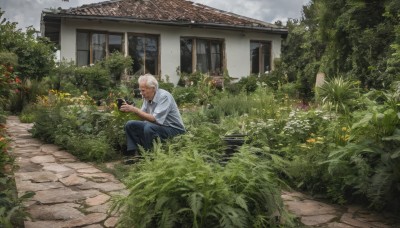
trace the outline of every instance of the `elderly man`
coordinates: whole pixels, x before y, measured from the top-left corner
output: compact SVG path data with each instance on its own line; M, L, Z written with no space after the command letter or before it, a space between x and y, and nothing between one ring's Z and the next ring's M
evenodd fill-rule
M138 80L140 92L144 100L141 108L126 104L121 106L120 110L124 112L131 112L137 114L142 119L141 121L131 120L127 122L124 128L127 139L127 151L128 155L139 156L138 147L140 145L146 150L152 149L153 141L158 138L162 140L168 139L185 132L185 128L177 105L172 95L168 91L158 88L158 81L153 75L149 74L144 75L140 76Z

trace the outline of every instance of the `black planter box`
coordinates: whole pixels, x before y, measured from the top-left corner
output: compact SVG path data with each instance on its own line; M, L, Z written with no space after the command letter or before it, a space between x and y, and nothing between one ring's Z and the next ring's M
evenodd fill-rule
M239 134L232 134L230 135L225 135L222 139L225 143L226 145L225 154L222 158L222 163L225 163L230 160L231 156L236 152L238 151L241 146L245 143L246 139L245 139L247 135Z

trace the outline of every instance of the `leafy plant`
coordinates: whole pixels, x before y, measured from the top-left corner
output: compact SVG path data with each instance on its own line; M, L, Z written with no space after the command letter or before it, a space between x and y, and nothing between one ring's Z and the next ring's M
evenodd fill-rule
M123 54L117 51L112 53L103 60L101 64L105 66L106 69L110 72L112 80L116 82L120 82L122 73L126 70L128 71L131 69L133 62L132 58L129 56L124 56Z
M357 88L358 83L340 76L326 81L325 80L324 84L316 89L317 93L317 97L325 107L329 110L333 110L337 112L343 113L347 113L354 109L357 104L356 100L359 96L359 91L358 86Z
M129 176L125 181L130 191L129 196L115 199L114 208L122 211L119 227L126 227L156 227L271 227L279 225L275 217L284 214L277 181L264 163L258 160L256 156L247 153L237 157L224 169L217 164L207 163L197 151L187 148L177 153L173 150L162 151L160 145L152 153L147 155L144 161L131 171Z

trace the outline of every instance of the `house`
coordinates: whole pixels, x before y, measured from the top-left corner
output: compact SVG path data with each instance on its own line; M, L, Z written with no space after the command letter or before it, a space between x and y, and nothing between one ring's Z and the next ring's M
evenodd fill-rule
M179 72L188 73L199 71L214 76L220 76L227 70L230 76L239 78L253 74L263 73L274 69L273 60L280 57L282 37L287 35L288 30L283 27L220 10L204 5L184 0L112 0L99 3L89 4L74 8L49 11L43 11L41 17L41 34L60 46L61 59L73 60L78 66L88 65L104 58L114 51L119 51L132 57L134 61L131 75L146 72L161 77L169 77L170 81L176 84L179 79Z

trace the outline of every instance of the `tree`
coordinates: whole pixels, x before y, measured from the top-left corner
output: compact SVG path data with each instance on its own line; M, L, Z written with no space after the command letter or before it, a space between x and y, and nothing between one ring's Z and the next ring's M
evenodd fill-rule
M22 32L21 30L16 28L17 22L10 22L5 19L1 19L4 13L0 8L0 52L10 52L15 53L18 57L18 64L15 69L16 72L20 72L19 76L23 79L28 78L35 79L39 79L48 75L55 65L54 56L56 48L47 38L40 37L36 38L36 30L31 27L27 28L26 32Z
M320 71L325 73L328 77L333 78L341 75L350 78L360 81L362 86L366 88L387 89L394 80L400 80L400 13L400 2L389 0L369 0L365 1L351 0L340 0L336 1L324 0L312 0L309 4L303 7L303 15L300 21L289 20L287 24L289 34L283 43L282 50L282 77L286 77L291 81L298 81L301 98L312 99L316 74Z

